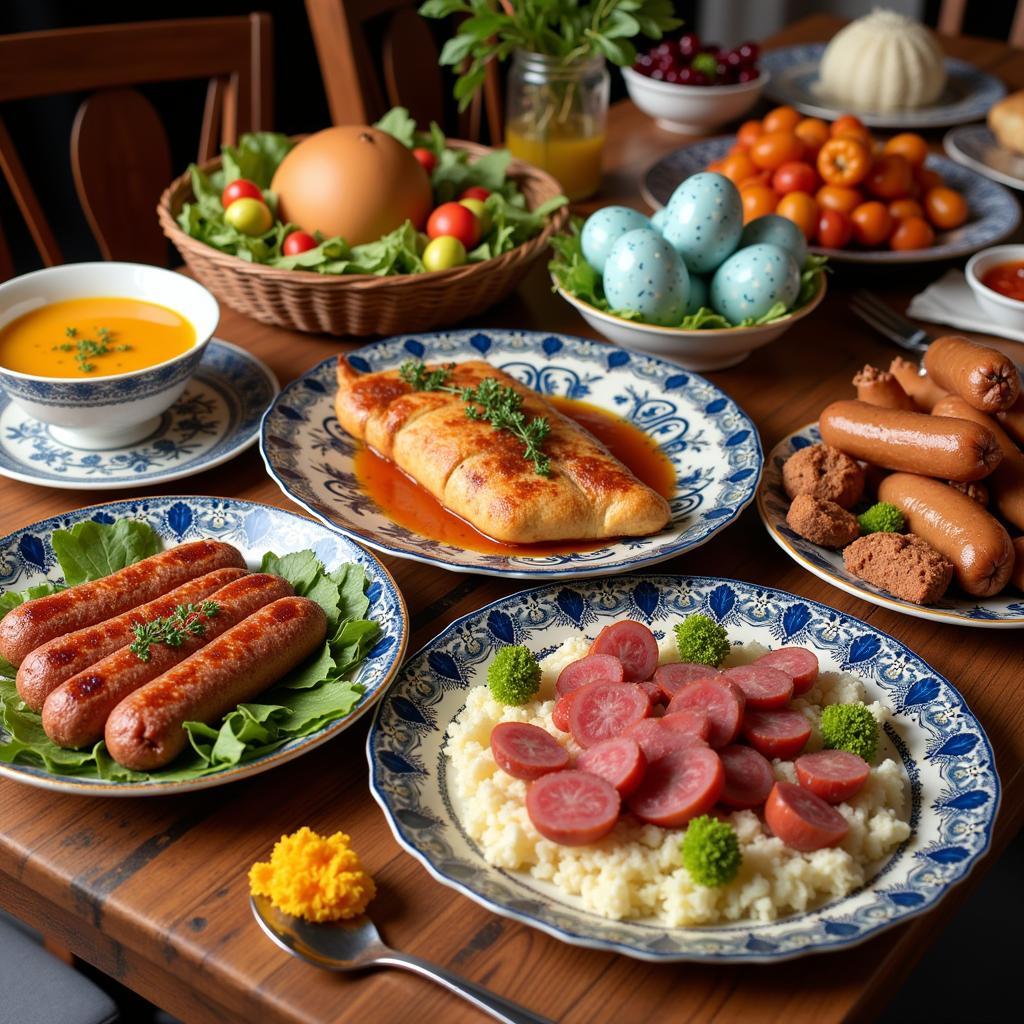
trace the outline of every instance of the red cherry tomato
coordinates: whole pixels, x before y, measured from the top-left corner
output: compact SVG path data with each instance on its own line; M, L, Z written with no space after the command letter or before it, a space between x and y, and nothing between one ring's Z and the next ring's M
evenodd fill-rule
M427 149L418 147L412 149L412 154L423 167L427 174L432 174L437 164L437 159L433 152Z
M263 195L258 186L249 180L239 178L228 184L224 189L221 197L222 205L225 210L234 202L241 198L252 198L263 202Z
M819 244L828 248L839 249L843 248L850 242L853 231L853 225L848 215L839 210L820 206L817 230L817 239Z
M481 186L471 186L464 190L459 197L460 200L469 198L478 199L482 201L487 199L491 194L490 190Z
M456 237L463 245L467 251L473 249L479 241L481 226L478 218L465 206L458 202L448 202L438 207L431 213L427 223L427 234L432 239L447 236Z
M783 164L774 171L771 182L772 187L780 194L785 194L799 191L813 194L820 182L815 169L805 162L799 161L792 161Z
M293 256L317 247L317 241L312 235L306 232L300 230L291 232L284 240L282 247L283 254L287 256Z

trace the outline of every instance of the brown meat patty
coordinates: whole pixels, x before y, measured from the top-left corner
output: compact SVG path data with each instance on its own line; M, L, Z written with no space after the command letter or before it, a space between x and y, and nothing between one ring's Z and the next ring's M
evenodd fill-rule
M856 517L834 502L820 499L806 495L796 495L787 514L787 523L798 534L811 542L827 547L836 549L844 547L860 535L860 528Z
M941 598L950 584L954 569L952 563L925 541L912 534L874 533L857 539L843 551L845 569L859 578L901 599L917 604L932 604Z
M822 444L815 444L799 450L784 463L782 470L783 485L787 495L792 499L800 495L807 495L819 499L834 502L843 508L850 508L859 501L864 491L865 479L864 471L857 461L835 448Z

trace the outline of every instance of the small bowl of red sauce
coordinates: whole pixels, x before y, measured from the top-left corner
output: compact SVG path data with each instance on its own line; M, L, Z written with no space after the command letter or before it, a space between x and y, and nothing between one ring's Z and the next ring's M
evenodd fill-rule
M997 246L980 251L968 261L965 271L966 278L982 311L996 323L1019 330L1024 330L1024 244Z

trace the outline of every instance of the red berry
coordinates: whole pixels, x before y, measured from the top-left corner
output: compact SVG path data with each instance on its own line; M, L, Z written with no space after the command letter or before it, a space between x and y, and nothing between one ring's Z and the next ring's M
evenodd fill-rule
M412 154L417 160L428 174L432 174L437 165L437 158L433 152L427 149L420 147L412 149Z
M264 202L262 192L256 184L240 177L228 184L224 189L221 197L222 207L226 210L232 203L241 198L252 198Z
M309 250L315 248L318 244L315 238L310 234L304 231L298 230L290 233L284 240L282 247L282 251L285 256L293 256Z
M459 200L472 198L484 201L490 196L491 192L487 188L480 186L470 186L461 193Z

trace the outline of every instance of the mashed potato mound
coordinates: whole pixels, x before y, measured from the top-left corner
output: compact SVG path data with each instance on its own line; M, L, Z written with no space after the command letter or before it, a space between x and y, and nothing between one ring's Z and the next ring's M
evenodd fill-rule
M546 730L575 756L580 748L553 724L554 685L561 668L587 653L588 641L576 636L541 662L543 677L537 699L521 707L506 707L493 699L486 685L469 690L465 709L448 727L445 750L450 762L450 778L462 823L489 863L506 870L524 870L570 895L579 897L586 909L611 919L648 918L673 927L743 920L768 921L844 896L872 877L890 853L909 836L905 772L889 758L872 767L867 783L851 801L836 806L851 825L842 845L805 854L791 849L769 833L755 811L736 811L728 816L738 835L744 861L735 881L713 889L696 884L682 866L678 847L684 831L644 824L626 815L599 843L571 848L546 840L534 829L525 809L526 783L502 772L495 763L489 745L490 732L499 721L529 722ZM823 705L863 700L866 692L857 678L845 673L822 673L812 690L792 702L812 723L812 736L805 750L821 749L820 718ZM748 663L766 650L755 644L734 649L725 665ZM776 778L796 781L793 763L775 760ZM661 663L679 660L670 637L661 643ZM878 702L868 705L881 726L886 722L888 711Z

